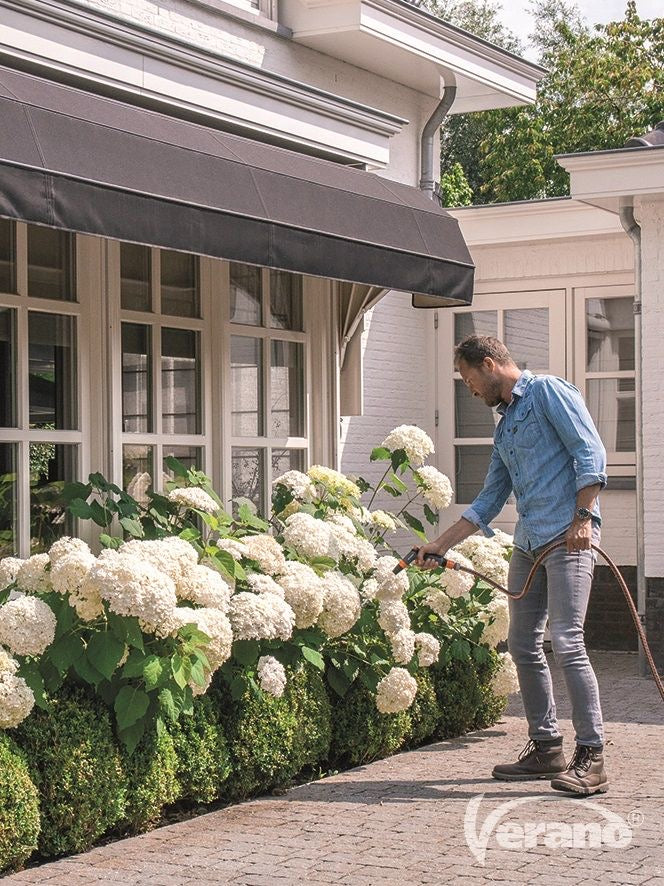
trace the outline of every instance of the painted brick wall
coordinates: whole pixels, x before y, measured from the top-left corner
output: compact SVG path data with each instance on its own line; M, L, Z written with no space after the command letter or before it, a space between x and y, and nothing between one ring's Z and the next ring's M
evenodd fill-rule
M634 208L642 229L642 292L643 364L645 368L643 376L643 421L645 537L646 562L645 573L647 577L664 577L664 472L662 468L662 439L664 435L664 398L662 394L662 380L664 371L664 203L644 202Z

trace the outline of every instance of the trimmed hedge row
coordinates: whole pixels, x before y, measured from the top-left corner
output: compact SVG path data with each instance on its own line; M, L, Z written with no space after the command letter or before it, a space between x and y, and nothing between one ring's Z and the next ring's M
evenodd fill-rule
M157 824L165 807L178 801L191 804L240 799L289 783L296 775L315 777L323 768L353 766L394 753L404 747L414 747L431 738L456 735L494 723L505 707L505 698L494 698L488 684L496 663L494 658L484 665L454 663L418 674L419 692L410 711L387 716L376 711L374 695L356 683L343 699L333 694L315 667L303 667L290 676L284 696L276 698L249 690L241 699L233 700L221 681L194 702L194 714L143 740L129 757L114 739L109 714L103 703L80 688L69 688L54 699L51 712L36 711L9 736L0 732L0 872L18 869L37 850L44 858L84 851L105 834L115 836L146 831Z

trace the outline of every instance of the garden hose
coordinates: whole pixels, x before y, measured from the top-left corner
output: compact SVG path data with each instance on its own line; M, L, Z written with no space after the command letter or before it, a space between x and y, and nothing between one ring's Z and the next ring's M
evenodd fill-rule
M606 562L617 581L623 593L645 653L647 661L663 702L664 700L664 684L657 670L641 621L629 590L621 573L608 554L595 544L591 544L591 548L595 550ZM554 550L567 544L564 539L547 547L535 560L522 590L517 594L513 594L493 580L470 568L466 567L455 561L435 554L428 554L426 558L436 561L442 568L465 572L474 576L515 600L523 598L529 591L537 570L546 556ZM399 573L416 559L418 552L418 548L413 548L406 557L400 560L393 572Z

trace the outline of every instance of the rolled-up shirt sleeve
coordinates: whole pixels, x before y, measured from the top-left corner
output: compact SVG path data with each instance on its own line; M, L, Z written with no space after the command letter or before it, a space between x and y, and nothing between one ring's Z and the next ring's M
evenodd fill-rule
M606 462L606 451L592 418L578 389L566 381L548 376L546 382L538 387L537 394L543 414L557 433L566 449L573 458L577 492L583 488L597 484L602 488L607 485Z
M480 528L485 536L491 537L496 533L488 526L501 510L505 504L512 490L512 482L507 468L495 446L494 445L492 452L489 466L483 488L479 494L467 509L463 512L462 517Z

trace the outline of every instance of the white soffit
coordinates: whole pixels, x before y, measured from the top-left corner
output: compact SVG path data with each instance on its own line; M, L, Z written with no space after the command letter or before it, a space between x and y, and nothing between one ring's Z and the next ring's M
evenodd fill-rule
M476 37L403 0L279 0L280 20L293 32L293 39L297 42L437 98L441 90L441 80L447 85L457 85L457 94L451 113L462 113L531 103L535 100L537 82L544 76L544 69Z
M560 164L570 175L570 192L575 199L617 213L620 206L636 197L647 200L664 201L664 147L651 146L562 155L556 158Z
M557 239L566 239L601 235L622 234L623 230L618 217L602 209L568 198L554 198L550 199L466 207L446 210L458 221L467 246L472 247Z

